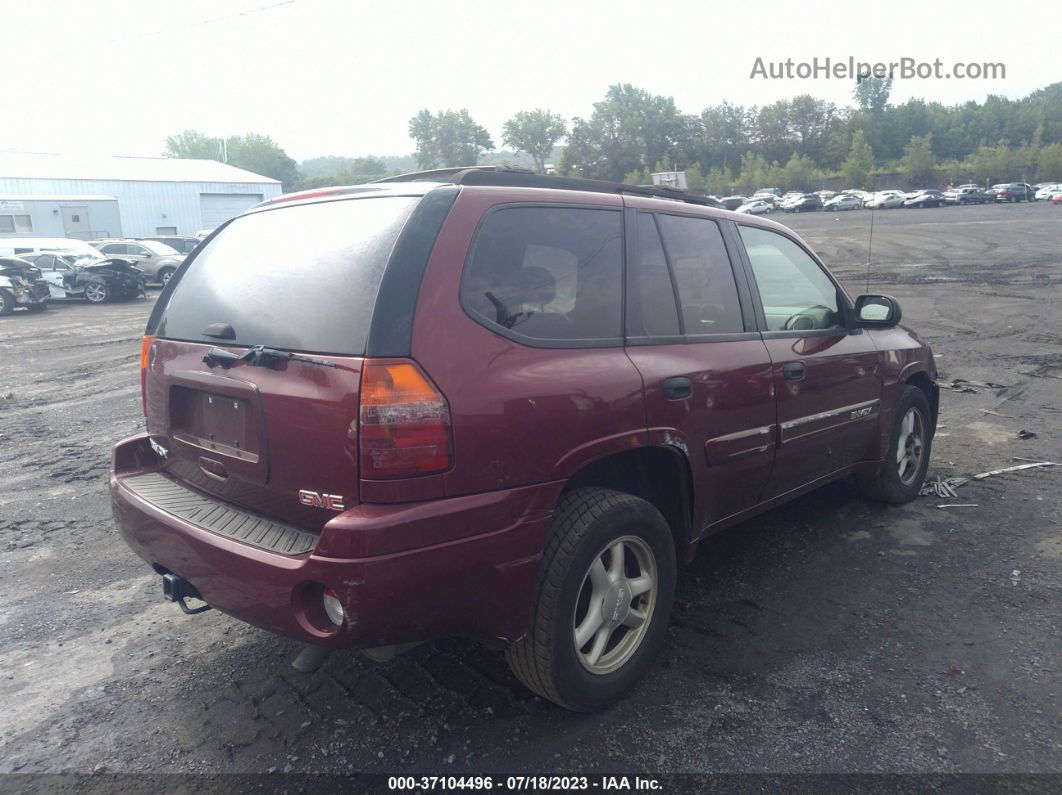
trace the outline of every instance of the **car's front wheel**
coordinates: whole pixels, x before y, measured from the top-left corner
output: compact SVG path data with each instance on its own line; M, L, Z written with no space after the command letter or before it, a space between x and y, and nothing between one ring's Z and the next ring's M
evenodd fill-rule
M672 533L660 512L648 502L632 495L602 488L579 488L564 494L558 504L542 560L530 631L507 650L506 658L517 677L539 695L574 711L593 711L607 706L623 696L640 678L663 639L672 606L676 574L676 558Z
M162 268L157 275L157 279L161 285L166 286L176 270L172 268Z
M859 478L858 482L861 492L866 496L877 501L898 504L906 503L917 497L925 480L930 456L933 430L931 409L926 394L918 387L907 385L903 389L897 402L889 448L879 474L873 477L866 476Z
M85 296L88 301L92 303L102 303L107 301L110 296L110 288L108 284L101 280L88 282L85 286Z
M0 288L0 316L10 315L14 311L15 303L14 296L6 289Z

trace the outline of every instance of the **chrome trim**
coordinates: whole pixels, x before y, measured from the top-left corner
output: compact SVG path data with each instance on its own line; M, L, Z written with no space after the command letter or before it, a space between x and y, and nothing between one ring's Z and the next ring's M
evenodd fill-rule
M824 412L797 418L780 424L781 430L786 430L803 425L865 408L872 408L876 406L881 402L878 398L873 400L841 407ZM869 414L855 419L863 419L873 415L873 411Z
M708 440L705 446L706 455L711 456L714 450L721 444L762 436L771 436L764 444L742 450L727 453L726 457L731 458L752 453L760 453L768 451L773 445L775 425L770 425L740 431L716 437Z

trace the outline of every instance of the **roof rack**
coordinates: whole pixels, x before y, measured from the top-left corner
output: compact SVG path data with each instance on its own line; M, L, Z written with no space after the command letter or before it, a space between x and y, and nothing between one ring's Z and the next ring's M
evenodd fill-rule
M633 185L608 181L539 174L528 169L504 166L491 166L457 167L414 172L373 181L379 183L422 181L443 182L461 185L528 187L619 194L629 194L669 199L711 207L723 207L718 201L710 197L698 196L679 189L666 186Z

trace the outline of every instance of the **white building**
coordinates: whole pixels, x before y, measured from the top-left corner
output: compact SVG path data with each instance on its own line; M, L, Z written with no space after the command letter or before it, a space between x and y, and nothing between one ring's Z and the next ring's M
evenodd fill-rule
M141 237L166 234L193 235L201 229L210 229L255 204L283 192L278 181L216 161L112 156L88 157L0 151L0 236L61 236L85 239L108 237Z

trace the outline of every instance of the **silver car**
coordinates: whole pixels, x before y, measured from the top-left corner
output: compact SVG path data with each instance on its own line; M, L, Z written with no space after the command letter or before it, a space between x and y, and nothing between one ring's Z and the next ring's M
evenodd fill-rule
M148 240L106 240L91 242L106 258L117 258L130 261L143 272L147 279L165 285L184 260L184 256L166 244Z

